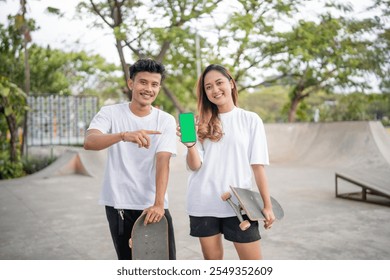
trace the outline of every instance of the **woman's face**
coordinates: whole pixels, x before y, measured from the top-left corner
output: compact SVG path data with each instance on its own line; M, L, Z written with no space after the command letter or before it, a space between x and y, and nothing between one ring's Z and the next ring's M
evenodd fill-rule
M232 97L232 90L234 85L228 78L218 71L212 70L206 74L204 78L204 86L206 94L210 102L214 103L217 106L220 113L227 112L233 109L234 103Z

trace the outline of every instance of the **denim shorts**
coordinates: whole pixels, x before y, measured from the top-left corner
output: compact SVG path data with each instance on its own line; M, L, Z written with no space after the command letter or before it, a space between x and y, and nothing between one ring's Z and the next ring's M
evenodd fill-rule
M190 235L196 237L207 237L212 236L218 234L223 234L225 239L234 242L243 243L247 243L256 241L261 239L259 229L259 225L257 221L250 221L246 215L243 215L244 219L248 220L252 225L246 230L242 231L239 226L240 222L236 216L232 217L223 218L211 217L198 217L190 216Z

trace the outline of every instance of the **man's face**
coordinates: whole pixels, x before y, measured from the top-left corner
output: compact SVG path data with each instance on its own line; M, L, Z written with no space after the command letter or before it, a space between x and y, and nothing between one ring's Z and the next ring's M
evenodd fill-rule
M161 87L161 74L157 73L143 72L138 72L132 81L131 78L128 82L128 86L132 91L132 102L136 102L140 105L145 106L151 105L157 97L158 94Z

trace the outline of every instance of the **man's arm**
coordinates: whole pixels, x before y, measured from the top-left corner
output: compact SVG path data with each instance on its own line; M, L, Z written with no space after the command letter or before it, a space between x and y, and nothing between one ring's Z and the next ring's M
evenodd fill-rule
M86 132L84 143L84 149L89 150L101 150L109 147L112 145L117 143L121 141L130 142L138 144L139 148L144 147L149 148L151 141L149 134L161 134L161 132L149 130L129 131L111 134L105 134L100 131L96 129L91 129Z
M149 223L156 222L160 221L163 216L165 212L164 207L164 203L165 195L167 190L169 175L169 164L171 156L171 153L167 152L160 152L156 154L156 193L154 205L144 210L147 214L145 219L145 223Z
M89 129L91 130L87 130L84 141L84 149L89 150L101 150L121 141L122 141L122 138L121 133L109 134L104 134L100 131L96 129Z

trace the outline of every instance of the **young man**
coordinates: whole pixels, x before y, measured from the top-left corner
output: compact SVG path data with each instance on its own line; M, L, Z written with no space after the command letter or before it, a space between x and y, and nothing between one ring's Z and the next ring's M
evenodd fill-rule
M108 148L108 155L102 191L99 203L106 206L106 213L114 245L119 259L132 259L132 254L128 244L134 222L144 211L146 214L146 223L158 223L164 214L168 221L170 259L176 259L175 245L172 219L168 209L167 187L169 174L169 163L171 156L176 155L176 123L174 117L167 113L152 106L158 94L165 76L165 69L163 65L151 59L140 59L130 67L130 78L127 83L132 93L132 99L130 103L107 106L103 107L92 120L85 137L84 148L88 150L100 150Z

